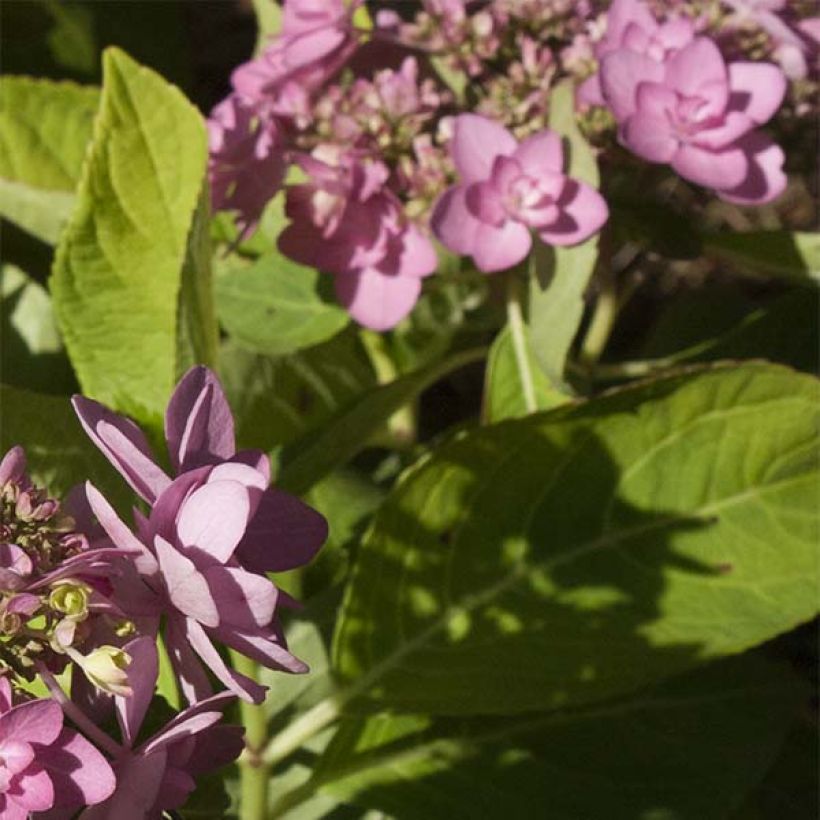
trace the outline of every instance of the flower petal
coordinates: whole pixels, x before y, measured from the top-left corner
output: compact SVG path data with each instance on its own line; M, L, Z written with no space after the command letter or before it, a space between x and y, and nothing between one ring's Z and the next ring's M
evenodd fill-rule
M212 630L212 634L226 645L270 668L283 670L297 674L309 672L309 666L296 657L284 646L279 642L276 634L269 630L260 630L253 632L219 628Z
M457 185L446 190L438 199L434 206L431 218L431 226L438 239L450 250L459 255L468 255L472 254L477 235L484 229L484 224L473 213L467 205L466 194L468 185Z
M513 158L518 161L523 171L527 174L536 177L544 173L562 173L564 161L562 144L560 135L553 131L545 129L528 137L521 142L513 154Z
M583 241L598 231L606 221L609 213L606 202L597 190L580 181L568 179L558 203L561 210L561 215L556 223L540 230L539 235L545 243L558 246L573 245Z
M160 536L156 536L155 545L160 567L170 601L178 610L187 616L208 626L216 626L220 620L218 609L206 580L191 560L172 546Z
M730 98L729 104L730 110L744 113L754 122L759 125L767 122L778 110L784 98L787 88L786 77L778 67L768 63L738 62L729 65Z
M212 566L203 573L219 611L220 624L236 626L241 629L251 629L268 625L273 617L277 600L277 590L273 583L263 576L234 567Z
M38 753L40 761L47 771L54 786L55 797L54 804L58 807L80 807L99 803L107 799L113 792L116 785L116 780L110 765L103 755L88 741L75 730L65 727L56 742L47 747L42 747Z
M355 320L365 327L379 331L390 329L410 313L416 303L421 292L421 280L414 276L385 275L375 268L366 268L335 277L335 290L337 298Z
M6 796L30 812L43 811L51 808L54 804L55 796L53 784L47 772L38 763L34 763L24 772L15 776L6 792Z
M478 233L475 239L472 255L476 265L482 272L491 273L509 268L521 262L529 253L532 243L532 239L528 228L520 222L509 219L499 228L484 224L484 229Z
M170 483L170 479L154 461L147 440L141 430L132 422L112 412L100 403L76 394L72 399L73 406L84 429L94 443L141 498L151 504Z
M494 160L498 155L512 155L516 149L517 142L510 132L500 124L484 116L473 114L461 114L455 119L453 136L450 149L453 160L463 183L479 182L489 178Z
M62 729L63 723L63 713L56 701L42 699L24 702L12 708L0 716L0 737L11 737L29 743L35 743L47 745L55 741Z
M664 84L684 95L692 97L702 94L705 88L714 90L728 85L728 71L719 48L712 40L706 37L698 37L668 59L665 64Z
M190 369L177 385L167 407L165 418L165 432L172 465L178 471L229 458L235 453L235 442L233 417L220 383L212 371L201 365Z
M618 121L622 121L633 114L636 109L637 87L644 82L662 82L664 73L663 66L645 55L625 50L619 50L607 55L603 58L600 71L602 92L607 103Z
M765 134L755 131L747 135L736 144L745 154L748 162L747 173L743 180L733 188L718 191L719 198L742 205L756 205L768 203L779 197L786 188L787 180L783 167L785 156L782 149Z
M712 151L691 144L681 146L670 164L682 177L703 186L718 189L728 189L739 185L748 173L748 161L743 151L739 150L736 144L724 149Z
M154 637L144 636L130 640L122 649L132 658L128 671L128 682L133 694L129 697L115 697L115 705L118 721L124 742L130 747L134 745L141 726L153 696L158 675L158 654Z

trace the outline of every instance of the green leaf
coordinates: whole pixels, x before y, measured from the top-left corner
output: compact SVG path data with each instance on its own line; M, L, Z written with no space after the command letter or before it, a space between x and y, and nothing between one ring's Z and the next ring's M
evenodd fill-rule
M92 134L93 119L99 103L99 90L71 83L8 76L0 78L0 214L43 241L54 244L70 214L74 201L73 192L77 184L84 155Z
M195 208L202 190L207 154L206 134L201 116L177 89L115 48L105 52L103 97L92 144L79 187L77 207L59 243L51 283L54 303L68 349L84 393L142 421L156 424L178 375L178 316L182 271Z
M300 495L305 493L318 481L337 467L344 464L368 445L370 439L393 414L413 400L425 389L452 371L483 358L487 351L481 349L456 353L428 367L376 388L353 402L315 433L296 443L284 453L279 483L283 488Z
M598 256L598 235L574 247L548 247L537 242L531 257L533 272L530 280L529 323L532 335L532 342L538 362L556 389L571 394L564 381L566 359L583 317L584 309L584 295L595 268ZM568 175L597 188L600 179L595 155L581 133L575 120L574 85L568 80L557 85L550 98L550 127L563 136Z
M62 497L75 485L90 479L118 509L128 509L134 498L106 460L89 441L74 413L68 397L49 396L0 384L0 455L17 444L25 448L31 477L35 484L45 487L56 497Z
M743 651L812 617L817 611L818 465L818 380L774 365L750 364L694 370L649 382L580 405L484 428L442 448L404 479L380 509L357 559L335 636L334 663L362 705L443 714L510 713L580 704L620 695L712 658Z
M487 363L484 416L488 422L496 422L509 418L515 418L524 416L531 412L526 405L520 371L517 363L512 334L508 324L498 335L492 345ZM567 396L555 389L541 369L534 352L528 328L524 325L523 329L528 365L528 370L532 377L532 385L536 408L543 411L567 402Z
M381 809L403 820L444 820L534 816L534 807L549 806L548 817L563 820L656 818L660 820L722 820L763 773L775 755L804 692L790 672L751 656L725 661L675 679L631 699L577 711L529 715L522 717L435 722L404 716L383 715L345 722L317 766L314 784L320 792L364 807Z
M783 276L791 278L820 280L820 234L816 233L761 230L742 233L718 233L703 237L704 249L707 254L728 262L741 273Z
M216 285L219 318L226 331L242 345L253 351L270 355L283 355L322 342L338 333L349 321L348 313L333 299L330 279L317 271L297 264L275 251L262 257L250 267L230 271L218 277Z
M0 317L2 321L0 328L0 369L8 383L37 391L55 393L70 393L75 387L73 374L62 344L48 293L40 284L29 277L20 269L10 265L0 267Z

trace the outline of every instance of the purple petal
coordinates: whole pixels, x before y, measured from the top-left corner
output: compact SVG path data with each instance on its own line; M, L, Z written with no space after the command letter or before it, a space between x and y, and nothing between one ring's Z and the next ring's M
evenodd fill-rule
M198 623L189 619L186 623L186 633L190 642L194 649L206 665L225 686L245 701L257 704L261 703L264 699L267 688L259 685L254 681L227 666L213 645L209 637ZM234 633L226 631L226 635Z
M526 226L519 222L509 219L499 228L485 224L482 230L475 237L472 255L478 269L486 273L491 273L509 268L521 262L529 253L532 243L530 232Z
M35 763L24 772L16 776L7 790L6 795L19 805L30 812L43 811L52 807L55 799L54 789L51 779L46 771L40 767L39 763Z
M206 580L190 559L183 555L160 536L154 540L160 567L170 601L182 613L209 626L216 626L219 622L219 612Z
M270 630L260 630L253 632L243 632L233 629L227 629L221 627L210 631L222 643L255 660L269 668L282 670L297 674L309 672L309 667L291 653L279 642L276 634Z
M158 675L158 656L155 638L144 636L130 641L122 647L132 660L128 672L128 680L133 694L129 697L115 697L116 712L123 739L126 745L133 746L153 696Z
M165 419L165 431L171 462L176 471L184 470L232 457L235 451L234 423L232 414L220 383L213 372L203 366L197 366L190 369L178 384L167 407Z
M484 223L479 220L467 206L466 197L467 185L457 185L448 189L439 197L432 212L431 225L436 236L448 249L459 255L471 255L478 233L484 229Z
M184 740L206 729L221 720L222 716L221 711L204 711L187 715L176 721L170 728L166 727L157 737L153 738L147 743L142 751L146 754L151 754L181 740Z
M715 90L725 86L728 93L728 74L726 65L718 47L710 38L698 37L668 59L665 65L665 75L664 84L686 96L698 96L707 88Z
M569 179L560 199L561 216L558 221L546 228L539 230L539 235L545 243L558 246L573 245L583 241L598 231L608 219L608 208L606 202L597 190L582 182Z
M185 709L168 722L165 727L142 746L139 750L145 753L151 753L159 749L168 747L172 743L189 737L195 733L188 731L192 725L191 719L205 714L221 716L222 711L230 704L235 701L236 697L233 693L224 691L209 696L202 700L193 704Z
M497 228L501 226L507 218L507 212L501 196L504 189L500 190L495 178L491 180L471 184L466 186L465 197L466 206L477 220Z
M213 694L213 689L200 661L188 642L185 625L187 620L178 616L168 618L165 633L165 641L170 660L181 689L184 698L190 703L204 700Z
M421 280L414 276L386 275L373 268L365 268L358 271L337 275L335 279L335 292L339 301L356 321L362 325L376 331L383 331L393 327L412 311L421 292Z
M116 767L116 789L110 798L103 803L84 811L82 815L83 820L144 820L157 815L153 810L166 768L167 756L163 750L153 755L131 755L119 762Z
M273 583L263 576L232 567L214 566L203 572L219 611L220 624L236 626L241 629L251 629L268 625L273 617L277 600L277 590Z
M107 799L113 792L116 785L114 774L108 762L98 750L82 736L72 729L65 727L56 742L50 746L41 748L38 754L52 781L55 793L55 805L77 807L97 804Z
M694 144L709 150L719 150L727 147L754 128L754 123L747 114L735 110L727 114L720 125L698 132L693 139Z
M609 51L620 46L627 27L634 25L648 33L652 33L659 27L650 10L642 0L613 0L607 14L606 21L606 34L604 39L599 45L598 57L603 56L604 50Z
M766 135L757 131L748 134L737 143L737 147L745 153L748 163L746 176L735 188L717 191L720 198L742 205L758 205L770 202L779 197L786 188L787 180L783 167L785 156L781 148Z
M734 145L726 149L712 151L693 145L682 145L671 162L672 166L682 177L703 186L718 189L728 189L739 185L747 175L749 163L745 154Z
M231 556L244 535L251 511L251 506L248 488L236 481L214 481L199 487L183 502L177 522L177 534L180 541L185 547L194 547L206 553L221 563L225 563Z
M0 738L11 737L29 743L48 745L55 741L62 729L63 723L63 713L56 701L48 700L35 700L26 702L14 707L0 716Z
M379 266L384 272L399 276L423 278L435 272L438 266L438 258L434 247L428 236L421 231L417 226L411 223L407 225L400 238L400 250L395 261L388 272L383 265Z
M243 567L254 572L283 572L309 563L326 540L328 533L328 523L321 514L295 496L275 488L270 488L264 495L258 508L247 529L244 537L234 555Z
M486 117L474 114L461 114L455 120L453 137L450 147L451 155L463 182L467 183L483 181L489 178L494 160L499 155L512 155L517 147L517 142L510 132L497 122Z
M0 714L7 712L12 708L12 689L8 677L2 676L0 679Z
M76 394L72 399L73 406L85 431L100 450L140 497L151 505L170 483L170 479L154 462L147 440L141 430L132 422L112 412L99 403Z
M11 448L4 456L0 464L0 487L11 481L19 482L25 474L26 466L26 458L24 449L18 445Z
M659 83L663 81L664 70L662 65L645 55L625 50L620 50L607 55L603 59L600 72L602 90L607 103L618 121L623 121L634 113L636 109L637 87L644 82Z
M765 123L777 112L784 98L787 88L787 82L783 73L777 66L766 63L738 62L729 65L730 103L731 110L742 112L758 125Z
M185 766L186 770L195 776L219 769L236 759L244 749L244 728L237 726L227 726L221 725L211 727L198 737L193 751Z
M547 129L532 135L521 142L513 154L514 159L520 164L524 172L535 177L545 173L562 173L564 164L562 143L559 134Z

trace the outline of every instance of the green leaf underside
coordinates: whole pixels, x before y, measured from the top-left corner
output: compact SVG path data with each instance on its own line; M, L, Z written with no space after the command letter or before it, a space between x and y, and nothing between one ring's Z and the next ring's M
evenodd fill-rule
M0 77L0 214L47 243L55 243L74 203L73 192L79 179L83 158L91 138L93 121L100 100L99 89L80 86L70 82L57 82L18 76Z
M528 414L520 372L517 365L513 341L510 327L506 326L495 339L490 351L487 368L484 417L491 423L510 418L522 417ZM529 332L525 325L524 329L527 356L530 364L529 371L532 377L532 384L537 410L550 409L567 401L567 396L554 388L540 367L536 359Z
M368 808L382 810L401 820L436 820L548 816L557 820L586 820L597 817L658 820L724 818L772 762L805 691L790 672L749 655L691 672L630 699L572 712L527 715L519 718L440 720L404 715L383 715L345 721L315 770L314 785L318 792Z
M402 377L388 384L380 386L355 400L305 441L296 442L290 452L286 451L278 484L286 489L301 496L333 469L344 464L364 448L375 433L398 410L413 400L424 390L448 373L484 357L486 350L480 349L456 353L428 367Z
M49 396L0 384L0 453L4 453L13 446L20 445L25 448L31 477L35 484L44 487L57 498L63 497L74 485L90 480L120 509L128 509L133 500L133 495L101 454L91 444L76 417L67 397Z
M362 708L390 707L436 714L511 713L581 704L619 695L712 658L745 650L811 617L817 610L818 389L816 380L773 365L751 364L690 371L611 394L600 400L486 428L444 447L405 479L381 508L358 557L334 640L334 666L352 685Z
M177 308L186 243L203 180L207 154L206 136L201 116L181 93L153 72L136 64L118 49L109 49L104 56L104 89L92 147L84 167L75 210L58 246L51 286L65 341L84 393L144 421L158 418L177 377Z
M322 296L320 286L331 281L316 271L297 264L275 252L260 258L253 266L226 273L218 278L216 284L220 321L229 334L244 346L253 351L270 355L284 355L322 342L339 332L350 321L347 312L333 300L332 296Z

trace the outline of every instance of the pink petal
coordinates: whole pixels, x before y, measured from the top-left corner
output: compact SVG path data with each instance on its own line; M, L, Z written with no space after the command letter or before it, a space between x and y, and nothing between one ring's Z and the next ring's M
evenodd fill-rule
M213 689L200 661L188 641L185 624L187 620L183 617L168 617L166 625L165 638L166 647L183 696L191 704L205 699L213 694Z
M546 129L532 135L521 142L513 154L513 158L517 160L524 172L535 177L545 173L562 173L564 161L561 137L553 131Z
M183 555L160 536L156 536L155 545L160 567L171 603L182 613L208 626L216 626L219 622L219 615L217 606L211 595L207 582L191 560Z
M666 163L671 161L678 146L678 140L672 129L668 112L676 103L676 95L662 85L654 83L640 83L637 92L637 110L626 122L622 131L623 142L632 152L651 162Z
M478 233L484 229L484 223L479 220L467 206L466 197L467 185L458 185L450 188L441 195L434 206L431 218L431 225L435 234L445 247L459 255L471 255Z
M746 135L737 145L740 150L744 151L748 162L746 177L734 188L718 191L719 198L742 205L756 205L768 203L779 197L786 188L787 180L783 167L785 156L781 148L766 135L757 130Z
M162 780L166 769L167 755L163 750L153 755L130 755L118 763L116 770L116 789L112 796L103 803L84 811L82 815L83 820L144 820L157 814L153 811Z
M185 547L195 547L211 556L222 564L230 558L243 536L250 516L251 506L248 488L236 481L211 481L197 489L183 502L177 522L177 534L180 541Z
M0 679L0 714L7 712L12 706L12 691L10 682L7 676L2 676Z
M421 292L421 280L413 276L396 276L386 275L374 268L365 268L360 270L342 275L337 275L335 279L335 290L337 298L355 320L365 327L379 331L390 329L410 313L416 303Z
M633 114L636 108L637 87L644 82L662 82L664 73L663 66L647 56L626 50L620 50L607 55L603 58L600 73L602 90L607 103L618 121L622 121Z
M221 711L206 711L187 715L174 723L173 727L164 729L157 737L151 739L145 746L143 750L145 754L151 754L159 750L164 749L175 743L188 738L220 721L222 717Z
M14 802L31 812L38 811L43 811L52 807L55 799L54 788L51 779L46 771L40 767L39 763L35 763L24 772L15 776L6 792L7 798L11 798Z
M211 632L221 642L228 646L270 668L283 670L297 674L309 672L309 667L304 662L297 658L278 642L276 635L269 630L252 632L217 628Z
M69 728L64 728L56 742L48 747L43 747L39 753L41 762L46 768L54 786L55 796L55 806L63 806L80 807L99 803L107 799L113 792L116 785L114 774L109 764L100 752L79 733Z
M135 536L119 517L115 511L104 497L90 482L86 482L85 488L87 500L94 514L110 539L119 549L134 552L133 561L139 573L145 575L154 575L158 569L156 560L146 546Z
M35 755L35 751L31 744L10 737L0 740L0 758L3 762L4 768L9 774L15 775L23 771L34 761Z
M153 696L158 675L158 654L154 637L143 636L130 641L122 647L132 660L128 675L129 684L132 690L131 697L114 697L117 716L124 743L130 747L133 746Z
M296 497L276 488L271 488L264 495L258 508L247 529L244 537L235 553L235 557L244 568L254 572L283 572L309 563L326 540L328 533L328 523L322 515Z
M649 33L653 33L658 27L656 20L647 6L642 0L613 0L607 14L606 21L606 36L600 45L608 51L618 47L622 44L622 38L628 26L634 25ZM598 53L599 58L604 53Z
M499 193L499 189L494 180L474 183L466 186L465 199L467 207L475 218L488 225L498 229L507 220L507 212Z
M248 702L260 704L264 699L267 689L249 678L239 673L227 666L205 632L199 624L194 621L188 620L185 626L187 635L191 645L206 665L224 685L242 699Z
M25 551L15 544L4 543L0 543L0 567L18 576L29 576L34 568L31 560Z
M141 430L132 422L112 412L97 402L76 394L72 399L72 403L83 427L94 443L135 491L151 505L171 481L154 461L147 440Z
M490 177L493 162L498 155L512 155L517 147L517 142L510 132L500 124L486 117L474 114L461 114L455 120L453 138L450 147L452 157L463 183L479 182Z
M499 228L484 224L484 229L475 237L472 255L478 269L485 273L491 273L509 268L521 262L529 253L532 243L532 239L528 228L520 222L509 219Z
M206 722L209 727L213 721L210 716L214 715L221 716L222 711L229 705L235 701L236 697L233 693L224 691L211 695L185 709L168 722L163 729L139 748L144 753L149 754L183 740L187 739L194 734L190 730L193 725L190 720L204 714L210 715ZM175 753L173 762L178 763L185 756Z
M558 204L561 209L561 216L557 222L539 231L539 235L545 243L558 246L573 245L583 241L598 231L606 221L609 213L606 202L599 192L587 184L569 178Z
M220 383L212 371L202 366L197 366L190 369L178 384L167 407L165 419L165 430L171 461L175 470L187 469L231 457L235 451L234 428L233 417Z
M0 716L0 738L11 737L29 743L48 745L56 739L62 730L63 722L63 714L61 708L54 700L33 700L17 705Z
M787 88L787 82L783 73L777 66L766 63L738 62L729 65L730 99L730 109L742 112L758 125L767 122L778 110L784 98Z
M739 150L735 145L728 148L712 151L693 145L682 145L671 162L672 166L682 177L703 186L718 189L727 189L737 186L746 177L748 169L748 161L743 151Z
M400 276L413 277L425 277L435 272L438 267L438 258L434 246L426 234L414 224L410 223L400 235L400 251L395 265L391 267L389 273ZM384 270L384 265L378 266Z
M236 626L242 629L267 626L273 618L277 599L277 588L266 578L239 568L214 566L207 569L204 574L220 614L220 624Z
M28 820L29 816L29 812L23 807L6 798L4 794L0 793L0 816L5 820Z
M727 113L721 124L716 127L700 131L693 137L692 142L701 147L711 150L717 150L727 147L752 129L754 124L747 114L735 110Z
M0 463L0 487L11 480L20 481L25 474L26 466L26 458L24 449L20 446L16 445L7 452Z
M665 64L665 75L664 84L686 96L698 96L706 86L716 88L728 85L728 72L719 48L710 38L698 37L667 60Z

